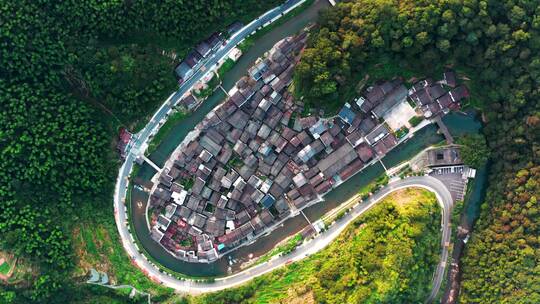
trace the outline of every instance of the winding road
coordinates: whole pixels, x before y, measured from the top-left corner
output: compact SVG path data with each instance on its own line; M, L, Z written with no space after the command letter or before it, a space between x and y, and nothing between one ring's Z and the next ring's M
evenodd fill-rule
M300 260L325 248L355 219L391 193L398 190L413 187L422 188L434 193L441 208L442 215L441 222L442 235L441 242L441 256L434 275L431 292L426 302L432 302L439 290L444 276L445 268L448 257L448 249L446 245L450 240L451 233L450 218L452 206L452 198L450 192L442 182L430 176L420 176L418 177L410 177L390 183L367 200L354 206L347 214L335 223L326 231L320 234L310 241L303 244L290 254L278 257L264 263L255 266L233 275L217 279L213 282L197 282L190 280L180 280L167 274L160 272L158 268L149 262L138 250L129 232L125 214L115 214L124 247L134 262L150 277L166 286L185 293L197 294L217 291L241 285L256 277L292 262Z
M199 69L195 71L191 77L182 83L178 90L169 96L169 97L156 112L146 126L134 136L129 152L126 157L126 162L134 159L128 159L132 151L136 154L141 152L140 150L148 140L153 133L160 127L160 121L168 115L174 106L182 97L186 93L200 80L221 60L228 56L229 52L247 37L257 29L274 20L282 14L286 13L293 8L305 2L305 0L290 0L277 7L268 11L247 25L231 36L225 45L224 45L210 56Z
M320 234L310 241L302 245L289 255L281 256L228 277L218 278L213 282L197 282L190 280L180 280L168 274L162 272L140 252L129 230L126 196L128 184L128 177L133 168L134 162L138 155L143 154L146 144L151 137L161 126L160 121L167 117L173 107L188 90L198 81L220 60L227 56L229 51L255 30L287 11L305 1L303 0L290 0L264 14L246 26L230 38L228 42L212 55L194 75L183 83L177 92L173 93L160 107L145 127L133 137L128 149L124 163L120 168L115 188L114 199L114 209L116 222L123 246L133 262L151 278L166 286L185 293L196 294L216 291L237 286L291 262L300 260L324 248L329 244L356 218L393 191L410 187L420 187L435 193L442 210L442 221L441 258L433 278L433 287L430 295L426 302L431 302L440 288L448 255L448 248L444 245L450 241L450 213L452 206L452 200L449 190L438 180L430 176L411 177L391 183L382 189L366 201L356 205L353 209L326 231Z

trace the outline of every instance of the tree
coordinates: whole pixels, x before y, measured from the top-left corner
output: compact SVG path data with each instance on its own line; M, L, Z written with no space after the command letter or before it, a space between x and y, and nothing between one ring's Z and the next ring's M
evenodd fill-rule
M461 157L464 163L469 166L475 168L479 168L485 164L489 157L489 150L484 136L480 134L475 134L471 135L466 135L458 139L457 143L461 145L460 150Z

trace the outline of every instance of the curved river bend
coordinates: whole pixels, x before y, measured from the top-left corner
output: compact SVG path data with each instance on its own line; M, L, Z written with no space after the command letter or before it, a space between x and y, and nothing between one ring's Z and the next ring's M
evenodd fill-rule
M189 263L178 260L165 251L162 247L150 238L149 232L146 222L146 205L148 198L148 194L131 186L132 190L130 208L131 212L130 217L138 241L144 248L147 254L163 266L173 271L194 277L209 277L222 276L239 271L241 263L247 261L249 255L256 257L265 254L286 237L302 230L308 223L301 215L289 219L269 235L258 238L256 242L238 249L226 256L210 264ZM230 89L240 77L244 76L247 70L257 58L261 56L278 41L297 32L311 22L315 21L320 10L328 6L328 1L319 1L294 18L277 27L259 39L240 59L223 79L223 85L226 90ZM376 163L357 174L325 196L325 201L303 210L310 221L315 221L323 215L351 197L360 189L384 173L384 169L380 163ZM210 97L191 115L177 124L149 158L160 166L164 164L171 153L191 130L226 96L218 89L215 94ZM434 125L429 125L415 134L415 136L394 149L383 160L385 166L391 167L409 159L420 151L429 146L440 142L444 138L438 134ZM145 163L141 168L135 178L135 183L146 184L155 173L154 169ZM453 114L445 116L445 122L451 131L455 127L461 128L464 121L472 121L471 117L456 117L460 114ZM237 262L233 266L229 266L229 259L233 259Z

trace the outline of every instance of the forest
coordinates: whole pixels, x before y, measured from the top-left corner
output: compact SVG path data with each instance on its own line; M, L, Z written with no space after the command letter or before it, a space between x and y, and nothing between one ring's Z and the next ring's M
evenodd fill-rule
M414 71L416 75L436 76L445 67L453 67L471 90L470 106L480 110L484 123L483 134L487 140L487 148L475 149L470 139L465 139L466 151L474 152L463 159L472 164L481 162L489 156L489 183L481 214L465 253L461 303L540 303L540 268L538 198L540 147L540 90L540 7L536 0L462 0L450 1L404 0L355 0L342 2L334 9L326 11L320 19L320 25L304 54L295 74L298 91L312 106L330 111L338 104L348 101L358 82L371 73L381 69L380 63L385 63L397 77L401 71Z
M33 270L22 284L0 288L0 303L57 303L72 298L77 279L70 277L74 267L74 255L71 237L73 227L79 222L104 218L113 219L112 192L119 160L114 148L118 127L123 126L135 131L145 123L145 119L174 91L176 82L173 75L174 65L191 47L214 31L220 31L234 21L247 22L281 1L234 0L196 1L4 1L0 8L0 249L30 261Z
M234 0L194 1L5 1L0 9L0 248L30 259L38 271L28 278L29 283L19 287L0 287L0 301L7 303L65 303L74 293L74 281L69 274L73 271L74 258L71 231L76 222L97 217L112 217L111 195L118 161L113 149L118 127L122 125L135 130L174 88L172 53L182 57L198 40L236 20L247 21L281 1ZM398 77L403 69L421 75L435 75L446 66L452 66L472 90L471 106L481 110L490 158L490 180L480 218L465 252L462 303L540 303L540 268L538 198L540 146L540 8L536 0L347 0L323 14L295 74L295 88L308 104L331 111L354 95L358 83L367 74L376 75L382 62ZM350 297L360 297L375 289L359 283L363 277L337 276L321 264L321 276L314 276L314 297L330 302ZM210 303L234 303L228 297L242 297L240 289ZM397 296L390 293L371 293L372 296ZM324 290L336 291L336 298L330 297ZM335 278L338 284L326 284L328 278Z

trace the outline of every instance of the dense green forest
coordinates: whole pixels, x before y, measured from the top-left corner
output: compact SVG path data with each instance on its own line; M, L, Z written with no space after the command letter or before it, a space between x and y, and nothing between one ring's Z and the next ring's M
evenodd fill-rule
M0 303L56 302L71 298L73 260L71 230L77 222L112 217L112 191L118 163L113 143L120 125L136 129L175 88L173 54L183 56L191 46L216 30L221 30L235 20L246 22L281 1L234 0L196 1L4 1L0 8L0 248L32 261L34 271L19 289L0 287Z
M538 235L540 222L538 211L540 140L540 7L537 0L481 0L409 0L403 1L381 0L343 1L337 8L326 12L320 19L320 25L303 57L295 75L298 91L311 105L331 110L350 97L360 79L373 72L388 71L385 76L399 76L401 71L413 71L418 75L426 75L440 78L440 71L446 66L453 66L471 89L471 105L482 111L489 153L482 152L467 159L472 162L482 161L484 155L490 155L490 175L486 198L476 230L465 254L462 303L540 303L540 256Z
M485 204L482 212L481 219L477 224L478 233L474 234L464 262L464 272L461 303L540 303L540 292L538 279L540 274L539 242L538 238L540 234L538 196L540 192L540 167L529 164L515 174L507 173L491 180L492 185L488 193L487 200L491 204Z
M407 189L392 194L356 220L327 248L306 259L258 278L244 286L196 298L191 302L199 304L276 303L326 303L330 304L355 303L422 303L431 289L431 279L440 254L440 209L433 194L424 190L416 189Z
M70 234L74 222L92 217L112 217L111 191L116 171L113 139L120 124L135 129L174 88L172 69L176 61L162 53L183 55L199 39L237 19L246 21L280 1L235 0L195 1L5 1L0 7L0 247L31 259L39 272L30 278L30 285L17 289L0 287L0 300L5 303L58 302L71 298L73 285L69 274L73 268L73 253ZM398 77L404 70L437 77L444 66L452 64L472 90L471 105L481 109L486 123L484 130L491 160L488 194L474 235L465 254L462 303L540 303L540 270L538 198L540 139L540 8L537 0L346 0L323 14L295 75L295 88L308 104L332 111L355 94L358 81L368 74L374 77L383 70ZM376 290L361 284L362 277L336 276L336 285L324 285L324 277L314 276L313 297L330 302ZM250 283L246 288L207 298L210 303L233 303L230 297L252 297L255 291ZM347 251L348 262L360 258ZM273 275L297 269L299 263ZM336 299L325 293L327 289L336 292Z

